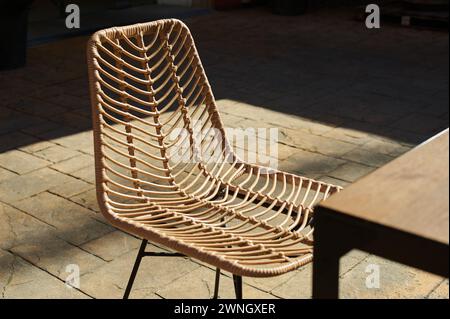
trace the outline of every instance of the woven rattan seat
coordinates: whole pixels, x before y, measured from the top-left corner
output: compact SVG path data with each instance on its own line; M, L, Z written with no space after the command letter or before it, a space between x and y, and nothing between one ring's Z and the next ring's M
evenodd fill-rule
M101 211L114 226L145 239L161 244L179 252L240 276L268 277L278 275L300 267L312 260L313 229L312 224L313 206L333 193L340 187L272 169L241 160L225 137L226 133L218 112L217 106L189 30L181 21L171 19L102 30L93 35L88 46L88 59L94 132L97 195ZM213 138L204 132L220 132L221 139ZM204 158L206 154L216 154L213 160ZM188 145L185 151L180 145Z

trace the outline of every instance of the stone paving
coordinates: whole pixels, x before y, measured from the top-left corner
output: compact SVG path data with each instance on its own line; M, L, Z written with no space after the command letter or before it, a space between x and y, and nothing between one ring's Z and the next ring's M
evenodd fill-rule
M388 162L448 126L448 32L384 26L379 30L368 30L344 11L323 11L297 17L274 16L261 8L202 15L186 21L194 36L226 126L233 127L277 127L279 131L278 160L282 169L345 186ZM110 226L98 212L95 196L90 115L85 58L86 37L78 37L29 49L29 62L26 68L0 73L0 293L2 298L118 298L122 296L140 241ZM352 251L341 260L341 295L347 298L449 298L448 280L358 251ZM144 259L132 294L132 298L211 298L213 289L214 268L189 258L154 257ZM296 271L274 278L245 278L244 295L248 298L311 298L311 264ZM366 289L366 267L370 264L380 265L381 280L379 289ZM72 263L79 265L80 289L67 288L65 284ZM223 276L220 298L234 298L230 273ZM165 248L149 245L148 249L161 250Z

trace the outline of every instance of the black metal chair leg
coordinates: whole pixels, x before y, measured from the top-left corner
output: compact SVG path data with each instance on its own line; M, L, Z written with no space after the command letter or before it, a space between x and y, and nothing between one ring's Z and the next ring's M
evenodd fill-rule
M216 268L215 281L214 292L213 299L218 299L219 288L220 282L220 278L221 272L220 268Z
M142 259L145 255L145 249L147 245L148 241L145 239L143 239L134 265L124 294L122 299L128 299L129 296L137 273Z
M214 291L213 299L218 299L218 297L220 282L221 270L220 268L216 268L215 280L215 284ZM216 196L218 198L223 198L224 192L225 192L225 188L222 188L218 193ZM223 222L225 218L221 218L221 222ZM226 224L223 225L226 226Z
M237 275L234 275L233 273L233 279L235 291L236 297L236 299L241 299L243 298L242 289L242 277Z

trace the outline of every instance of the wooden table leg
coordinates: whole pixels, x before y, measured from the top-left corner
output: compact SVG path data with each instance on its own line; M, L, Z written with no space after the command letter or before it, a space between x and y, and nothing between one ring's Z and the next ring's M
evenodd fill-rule
M339 290L339 261L340 257L338 254L330 253L326 252L326 250L318 254L316 253L314 258L313 271L313 299L337 299L339 296L338 288Z
M342 240L338 234L342 232L342 225L338 225L333 218L327 218L326 210L319 207L315 213L314 251L313 270L313 299L337 299L339 296L339 263L341 256L345 254L348 250L346 246L346 241Z

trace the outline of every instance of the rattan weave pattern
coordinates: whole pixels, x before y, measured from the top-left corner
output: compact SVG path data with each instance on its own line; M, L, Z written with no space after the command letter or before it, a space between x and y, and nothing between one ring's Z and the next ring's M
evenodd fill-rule
M336 186L246 162L237 156L228 140L208 81L189 30L180 20L168 19L147 23L101 30L93 35L88 44L88 63L93 119L97 197L102 213L116 227L241 276L261 277L278 275L297 268L312 260L313 235L312 218L314 205L341 189Z

